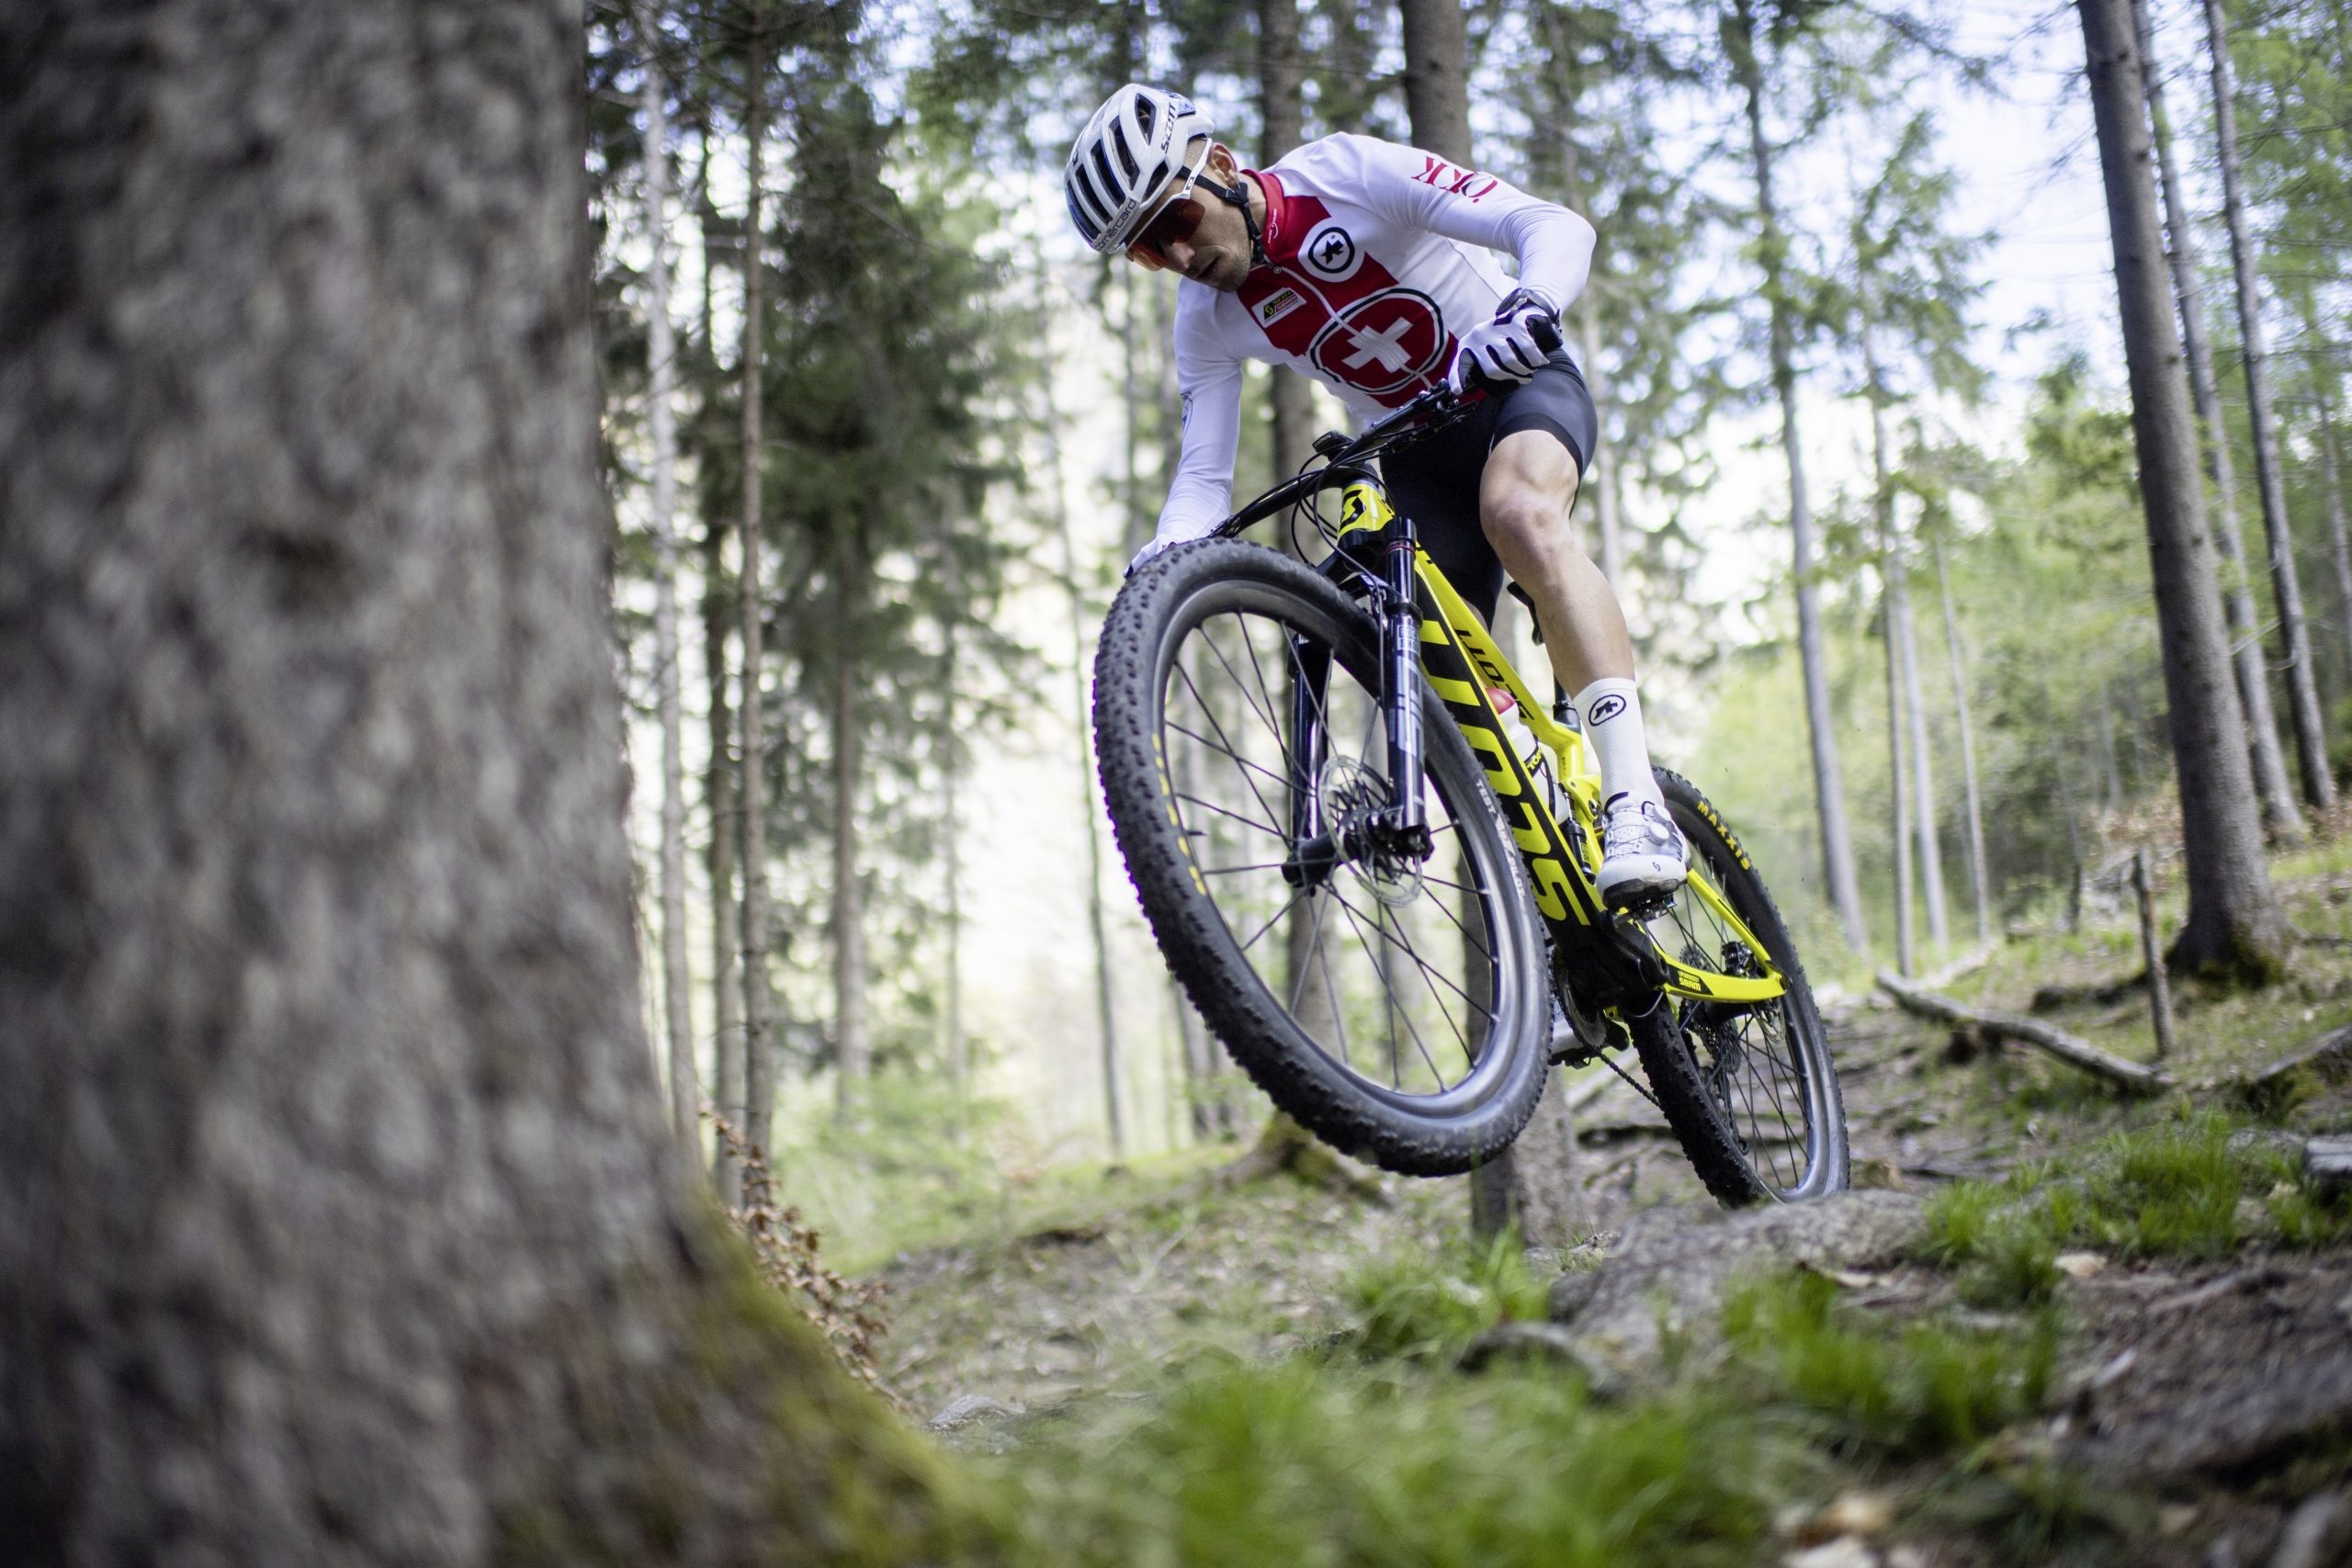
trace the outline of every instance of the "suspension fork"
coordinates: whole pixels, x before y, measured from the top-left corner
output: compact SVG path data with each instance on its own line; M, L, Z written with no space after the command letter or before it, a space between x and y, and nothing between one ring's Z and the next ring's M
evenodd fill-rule
M1384 563L1387 602L1383 612L1382 642L1383 654L1382 694L1392 806L1383 816L1383 825L1401 843L1426 857L1429 839L1421 782L1425 750L1419 697L1420 637L1415 569L1416 536L1409 517L1396 515L1389 525Z
M1328 754L1329 739L1325 717L1331 654L1329 647L1317 639L1294 634L1288 637L1291 720L1287 760L1290 796L1291 844L1305 847L1318 840L1326 830L1319 786Z

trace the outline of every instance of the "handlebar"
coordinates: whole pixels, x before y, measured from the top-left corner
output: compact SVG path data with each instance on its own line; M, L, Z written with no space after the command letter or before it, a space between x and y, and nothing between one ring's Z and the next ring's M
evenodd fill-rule
M1215 529L1216 537L1230 537L1320 491L1350 482L1374 458L1435 434L1463 417L1474 404L1474 396L1486 394L1508 385L1476 377L1463 393L1443 383L1421 394L1351 438L1332 431L1316 438L1314 449L1327 460L1326 466L1304 472L1267 491L1227 518ZM1558 352L1563 341L1556 320L1546 315L1531 322L1531 334L1546 355Z

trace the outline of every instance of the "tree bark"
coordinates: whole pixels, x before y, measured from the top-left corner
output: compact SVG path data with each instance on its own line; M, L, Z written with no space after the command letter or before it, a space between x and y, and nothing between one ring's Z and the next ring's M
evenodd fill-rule
M2259 614L2249 581L2236 506L2234 462L2213 367L2195 232L2174 157L2172 136L2145 0L2134 0L2135 36L2140 45L2142 79L2149 107L2169 244L2168 257L2195 409L2207 437L2207 461L2213 484L2215 538L2221 553L2221 576L2240 698L2250 741L2252 765L2267 827L2282 839L2301 838L2305 825L2285 762L2271 694Z
M1968 673L1943 546L1938 538L1933 543L1959 730L1967 811L1971 880L1978 942L1988 945L1992 940L1989 878L1983 822L1981 796L1972 721Z
M872 1066L866 1013L867 968L865 960L856 797L861 768L862 729L857 703L854 628L863 570L854 527L844 525L836 540L831 711L833 792L833 885L832 891L838 1108L845 1113L855 1105Z
M1454 0L1400 0L1408 115L1416 145L1465 168L1473 161L1467 97L1468 60L1465 9Z
M1826 880L1830 899L1849 945L1860 952L1867 938L1836 746L1826 650L1816 585L1814 531L1798 420L1794 325L1785 295L1782 261L1788 248L1774 198L1772 157L1763 127L1763 82L1756 51L1755 0L1736 0L1724 35L1745 98L1753 177L1757 187L1760 251L1770 312L1770 357L1773 384L1782 417L1781 441L1789 477L1791 525L1800 650Z
M2214 560L2194 457L2194 434L2156 216L2148 130L2130 0L2079 0L2114 257L2184 830L2188 906L2187 925L2171 955L2178 967L2268 978L2282 968L2287 928L2267 877L2245 739L2220 608Z
M1622 603L1626 591L1622 527L1619 512L1614 455L1609 450L1607 394L1601 365L1601 345L1598 320L1598 261L1595 275L1578 299L1579 331L1582 341L1584 377L1596 411L1597 438L1582 481L1596 500L1600 569Z
M641 105L645 118L643 197L650 253L647 273L649 334L649 427L652 491L650 526L656 550L655 619L658 705L662 737L662 801L660 865L664 1020L673 1124L681 1140L699 1144L699 1102L687 954L682 698L676 588L678 548L675 525L675 344L670 316L670 279L667 256L669 139L665 82L658 62L659 36L641 9L638 20L643 50Z
M2244 204L2236 134L2233 85L2227 28L2221 0L2205 0L2217 141L2233 272L2252 447L2279 623L2279 637L2303 794L2309 805L2324 810L2333 806L2335 795L2301 592L2269 381L2259 295L2259 274Z
M961 894L961 821L960 800L962 772L958 724L958 640L956 624L951 615L944 629L942 663L943 724L946 739L942 755L943 875L945 898L945 991L944 1013L944 1054L950 1079L960 1112L968 1110L972 1074L963 1015L961 965L963 911Z
M741 360L742 410L741 517L739 525L741 752L738 784L741 874L742 881L743 1101L737 1114L746 1140L763 1152L768 1148L774 1096L767 920L767 843L764 785L766 753L761 691L765 602L761 558L763 473L763 356L765 318L762 251L762 190L767 76L763 13L755 6L747 57L747 205L742 257L744 304Z
M258 9L210 0L155 0L135 17L90 6L0 13L0 1558L19 1562L741 1562L749 1550L825 1560L938 1561L967 1550L925 1453L756 1285L696 1190L663 1107L640 1010L606 576L613 536L596 477L596 389L588 323L581 12L574 6L403 1Z

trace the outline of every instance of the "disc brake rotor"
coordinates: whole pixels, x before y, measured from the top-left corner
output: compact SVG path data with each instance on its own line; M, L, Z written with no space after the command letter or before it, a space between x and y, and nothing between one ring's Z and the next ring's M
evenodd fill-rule
M1343 843L1357 843L1370 837L1355 830L1391 803L1387 779L1356 758L1334 757L1327 761L1317 786L1323 819L1335 839ZM1385 906L1398 907L1409 904L1422 894L1424 884L1421 862L1408 855L1389 853L1374 847L1345 860L1346 868L1356 882Z

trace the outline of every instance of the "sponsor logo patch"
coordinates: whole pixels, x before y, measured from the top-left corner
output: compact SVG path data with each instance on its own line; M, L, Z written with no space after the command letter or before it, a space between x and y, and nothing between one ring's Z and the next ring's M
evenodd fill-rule
M1303 306L1306 302L1303 297L1293 288L1283 287L1251 308L1252 314L1261 327L1268 326Z
M1338 223L1328 220L1309 232L1300 248L1299 256L1308 269L1318 276L1336 281L1352 276L1361 263L1362 254L1352 236Z
M1588 727L1597 727L1617 716L1624 711L1626 706L1625 699L1614 694L1602 696L1593 704L1591 712L1587 716Z

